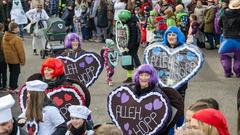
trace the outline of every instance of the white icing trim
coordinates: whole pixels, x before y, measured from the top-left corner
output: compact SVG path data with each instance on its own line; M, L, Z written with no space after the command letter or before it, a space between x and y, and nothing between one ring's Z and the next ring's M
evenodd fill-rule
M141 98L137 98L135 95L128 87L124 86L120 86L120 87L111 92L108 97L108 106L107 104L109 114L112 119L113 122L120 128L119 124L116 120L112 110L112 98L114 95L115 97L118 92L120 92L127 91L131 96L132 94L133 99L139 103L146 98L147 98L154 95L159 96L164 105L166 109L166 112L168 113L165 113L159 125L147 135L150 135L155 134L158 130L163 124L164 120L166 120L168 115L169 109L167 105L167 102L160 93L156 92L151 92L145 95L140 97Z
M87 52L85 53L76 59L73 59L67 56L59 56L56 58L61 59L65 60L63 59L71 61L75 63L76 62L80 59L81 59L86 56L87 58L87 56L91 56L94 57L94 58L97 62L99 66L95 75L91 80L92 81L89 81L86 85L85 83L86 87L88 87L97 79L101 72L100 69L104 67L101 66L101 63L95 55L90 53L91 52Z
M204 58L201 51L195 46L193 45L185 44L176 48L169 48L168 46L164 45L160 42L155 42L147 47L144 51L144 59L147 64L149 64L148 57L148 53L154 48L159 48L163 49L170 55L172 55L176 53L185 49L187 49L195 53L197 56L199 60L197 65L189 75L188 75L180 81L174 85L170 87L175 88L179 87L179 86L185 82L186 82L193 78L199 70L200 70L204 63ZM170 86L164 84L159 78L159 81L160 85L164 87L168 87Z

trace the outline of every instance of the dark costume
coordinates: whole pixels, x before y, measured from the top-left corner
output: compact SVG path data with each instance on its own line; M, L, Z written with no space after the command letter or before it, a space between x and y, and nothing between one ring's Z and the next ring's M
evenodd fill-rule
M240 21L240 17L239 19L240 14L240 10L238 9L225 9L223 13L219 20L219 27L222 28L224 38L221 44L221 46L227 45L229 46L232 44L240 43L240 26L239 28ZM221 63L224 69L225 75L226 77L230 77L233 75L232 70L232 57L226 53L222 53L224 54L220 54ZM234 56L233 57L234 62L233 69L236 75L236 77L240 77L240 50L236 49L235 50L231 50ZM234 43L230 41L232 41L237 41Z

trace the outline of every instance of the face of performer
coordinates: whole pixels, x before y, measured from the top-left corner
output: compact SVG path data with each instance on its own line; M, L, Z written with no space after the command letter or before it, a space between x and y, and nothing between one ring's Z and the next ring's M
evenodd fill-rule
M150 74L146 73L141 73L139 76L139 82L142 89L145 88L149 87Z
M198 123L198 120L197 120L193 118L191 118L190 124L191 128L196 129L200 129L200 127Z
M72 117L71 119L71 123L74 128L79 128L83 125L84 121L83 119L77 118Z
M75 38L72 42L72 48L73 50L77 49L79 45L79 41L76 39Z
M51 68L45 67L44 70L44 76L46 80L54 80L57 78L53 76L53 74L54 70Z
M167 36L167 40L170 46L173 47L177 44L177 37L176 33L168 33Z
M186 119L186 126L188 127L192 127L190 125L191 119L194 113L193 111L187 110L186 113L186 117L185 115Z
M40 3L37 7L37 11L40 12L42 9L42 5Z
M2 123L0 123L0 135L10 135L13 129L13 120L11 119L12 120Z

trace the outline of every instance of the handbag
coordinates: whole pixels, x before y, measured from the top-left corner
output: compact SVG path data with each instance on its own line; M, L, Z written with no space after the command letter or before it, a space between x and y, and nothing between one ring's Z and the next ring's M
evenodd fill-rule
M132 65L132 56L130 55L123 55L122 58L121 62L122 66L128 66Z

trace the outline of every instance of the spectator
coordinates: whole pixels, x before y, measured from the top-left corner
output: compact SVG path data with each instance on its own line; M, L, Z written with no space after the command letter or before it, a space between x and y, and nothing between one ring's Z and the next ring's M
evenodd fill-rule
M8 1L6 0L1 0L0 3L0 14L1 18L0 19L0 24L1 22L4 26L4 30L7 31L8 29L8 25L10 22L10 6Z
M5 95L7 96L0 97L0 128L0 134L3 135L27 135L27 133L19 127L18 127L17 123L13 117L12 114L11 109L15 103L15 102L14 98L10 95Z
M214 1L212 0L208 0L208 7L206 11L204 23L205 23L204 26L204 31L207 38L209 45L210 43L210 48L206 48L209 49L214 49L217 47L214 44L214 33L215 35L214 28L214 19L216 11L216 6L214 5Z
M170 26L176 26L176 18L173 12L173 9L171 8L166 9L164 12L165 17L166 15L166 21L168 29Z
M199 23L197 21L197 16L193 14L191 14L189 18L191 19L189 19L190 21L190 25L188 33L187 40L186 42L190 44L193 44L198 46L200 47L202 47L197 44L197 40L199 28Z
M7 76L7 64L5 62L3 52L3 48L2 41L4 33L3 34L4 29L4 25L0 23L0 90L6 90Z
M19 33L21 38L23 38L24 34L24 24L27 24L28 22L27 18L25 14L25 13L27 10L27 4L25 0L11 0L10 3L11 12L10 10L11 18L11 20L19 25L20 32Z
M3 38L3 51L5 59L5 61L8 65L10 73L9 88L11 92L17 92L18 84L18 79L20 72L20 65L24 65L25 63L25 53L24 49L23 42L19 36L17 35L19 31L19 28L17 23L11 22L9 25L9 31L5 32Z
M192 116L191 123L191 127L195 129L200 129L207 135L218 135L216 134L223 135L230 135L228 129L227 122L224 116L220 111L213 109L204 109L197 112Z
M38 3L36 8L29 10L26 14L34 28L33 33L32 47L33 51L33 55L38 55L37 50L36 48L45 49L46 40L44 35L44 31L43 31L46 27L47 29L47 24L46 22L48 18L49 20L49 17L45 10L43 9L43 5L40 3ZM36 42L40 37L42 45L41 47L37 47L37 45L38 43Z
M67 6L67 7L64 12L61 18L65 21L65 25L67 28L67 32L70 33L68 32L73 32L73 28L74 24L73 25L74 10L74 3L72 3L70 2Z

